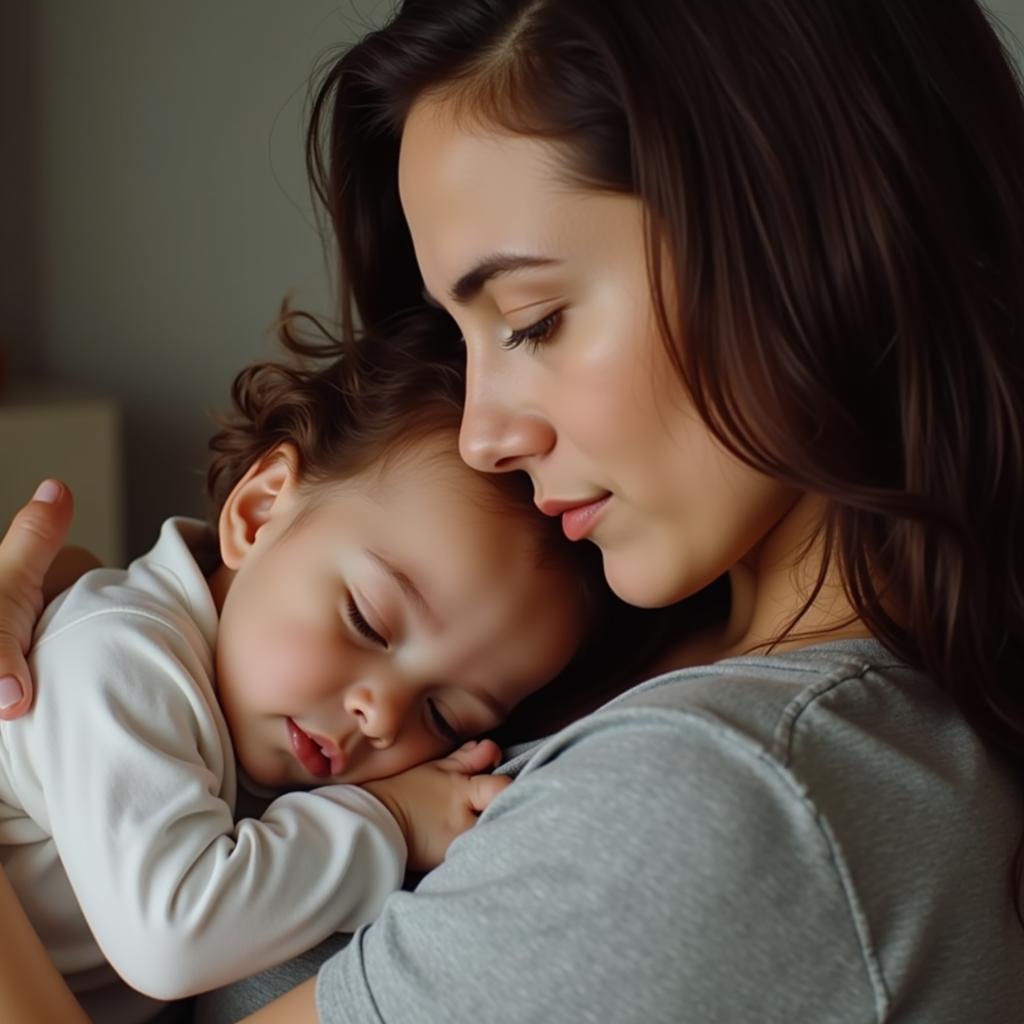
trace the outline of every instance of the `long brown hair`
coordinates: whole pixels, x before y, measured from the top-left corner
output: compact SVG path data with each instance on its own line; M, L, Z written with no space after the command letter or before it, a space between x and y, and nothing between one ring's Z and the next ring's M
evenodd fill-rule
M649 262L664 335L684 384L714 435L739 458L767 474L828 499L822 576L834 560L856 613L888 648L930 675L980 733L1021 763L1024 745L1024 106L1012 64L995 29L975 0L866 0L841 4L825 0L633 0L629 3L533 0L405 0L388 26L368 36L326 70L314 99L308 145L310 172L339 239L343 312L371 323L420 301L421 282L397 193L398 148L405 116L417 96L438 89L470 116L565 147L564 174L576 184L639 196L649 214ZM663 252L679 304L671 310L661 291Z

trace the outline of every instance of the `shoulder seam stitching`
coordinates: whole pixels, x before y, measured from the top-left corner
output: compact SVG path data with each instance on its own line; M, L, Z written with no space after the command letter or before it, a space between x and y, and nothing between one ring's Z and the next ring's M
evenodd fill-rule
M631 708L622 707L608 710L621 714L657 710L680 715L752 755L781 781L794 800L810 815L825 844L852 920L866 973L875 998L876 1024L883 1024L890 1010L890 997L871 937L866 916L857 897L855 885L831 826L789 767L770 751L719 719L706 717L693 709L636 706ZM870 669L870 665L862 664L860 674L852 675L847 670L838 678L833 676L823 681L820 693L826 692L844 681L857 678Z
M99 609L85 614L59 627L55 632L46 634L33 643L29 653L45 645L50 641L58 638L67 632L94 619L116 614L145 619L155 623L174 633L180 640L190 645L189 641L175 623L150 611L126 606L117 606L108 608Z
M806 803L827 844L833 864L842 886L858 937L866 968L876 994L876 1009L879 1021L884 1020L890 1005L889 994L871 936L867 917L858 898L854 882L831 826L808 795L804 795L800 798ZM782 712L773 737L773 745L779 752L771 758L792 778L791 759L793 742L796 726L801 716L820 698L848 682L862 679L874 666L862 661L854 673L852 665L846 665L795 698Z

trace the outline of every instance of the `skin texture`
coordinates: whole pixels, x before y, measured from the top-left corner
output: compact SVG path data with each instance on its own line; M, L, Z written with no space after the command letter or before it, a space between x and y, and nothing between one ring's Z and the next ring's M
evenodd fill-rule
M403 135L399 172L401 198L428 293L458 321L467 349L469 383L459 447L467 463L485 472L525 470L533 480L536 504L588 502L610 495L588 538L601 549L607 580L620 597L639 606L661 606L695 593L726 571L735 573L732 620L718 639L717 656L772 636L799 607L817 562L797 556L822 515L818 502L744 465L718 444L696 413L659 335L647 273L643 206L637 198L569 187L559 176L559 151L541 140L499 132L458 117L445 99L428 97L414 104ZM545 264L497 272L472 294L459 294L458 280L495 256L525 257ZM804 625L833 626L849 613L836 580Z
M11 720L19 717L30 708L33 694L31 679L24 656L30 645L35 624L44 602L44 580L56 559L68 531L73 513L73 499L67 487L58 481L49 480L41 482L33 499L14 517L0 545L0 679L16 679L23 697L0 710L0 719Z
M398 457L342 483L306 489L298 484L295 453L285 446L253 466L228 497L219 522L223 567L210 582L221 613L217 653L217 691L242 765L251 778L271 787L379 780L448 753L461 742L496 727L513 706L547 682L565 665L582 639L582 610L568 572L538 563L535 531L521 514L504 508L490 487L460 463L451 434L414 442ZM295 726L314 741L317 775L295 755Z

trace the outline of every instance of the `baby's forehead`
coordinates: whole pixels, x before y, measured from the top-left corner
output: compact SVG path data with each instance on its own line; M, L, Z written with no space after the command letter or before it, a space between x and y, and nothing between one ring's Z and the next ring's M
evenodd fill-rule
M426 433L413 433L396 439L382 456L374 474L383 487L420 487L427 491L442 487L448 494L462 496L469 507L491 516L517 517L526 529L531 529L540 534L545 532L545 518L534 505L532 484L526 472L484 473L467 466L458 451L458 429L436 429Z
M561 532L558 520L543 515L533 503L533 485L526 472L485 474L467 466L458 452L458 431L452 428L403 438L371 472L373 497L383 506L397 505L408 510L410 531L425 531L423 542L444 544L455 562L462 564L467 558L500 573L498 589L519 589L532 582L525 574L508 572L509 563L541 572L553 587L558 576L573 580L579 577L573 550Z

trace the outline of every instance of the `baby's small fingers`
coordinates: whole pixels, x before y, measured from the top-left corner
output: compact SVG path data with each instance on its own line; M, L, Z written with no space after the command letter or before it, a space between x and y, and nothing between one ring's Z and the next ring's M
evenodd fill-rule
M468 775L474 775L492 770L501 762L501 750L492 740L486 739L481 741L469 741L437 764L445 770L456 771Z
M467 795L468 805L474 814L482 813L490 804L512 781L508 776L478 775L468 780Z

